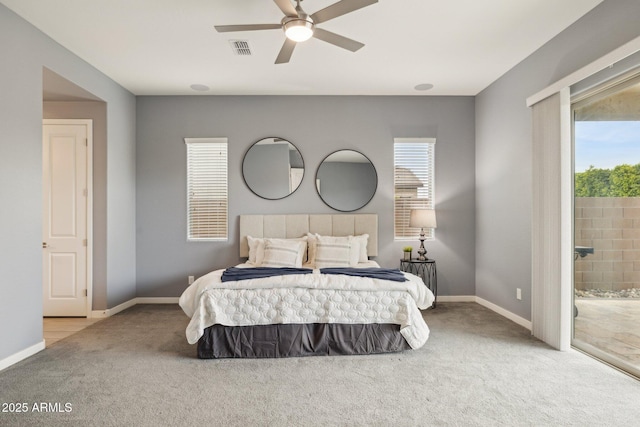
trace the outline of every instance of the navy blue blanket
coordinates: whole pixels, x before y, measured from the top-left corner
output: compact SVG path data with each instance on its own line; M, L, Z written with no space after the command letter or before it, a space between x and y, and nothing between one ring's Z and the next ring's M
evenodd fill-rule
M314 270L303 268L290 268L286 267L276 268L267 267L245 268L232 267L225 270L221 278L222 282L245 280L283 275L302 274L310 274Z
M323 268L319 270L323 274L336 274L381 279L399 282L403 282L408 280L399 269L372 268Z
M278 268L265 267L245 268L231 267L224 271L221 278L222 282L246 280L284 275L301 274L310 274L314 270L306 268L290 268L286 267ZM321 274L345 275L359 277L366 277L401 282L408 281L399 269L369 268L323 268L319 270Z

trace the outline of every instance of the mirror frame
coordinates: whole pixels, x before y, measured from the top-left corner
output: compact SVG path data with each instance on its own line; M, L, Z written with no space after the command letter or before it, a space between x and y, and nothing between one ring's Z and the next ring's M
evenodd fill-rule
M303 180L306 173L306 168L304 159L301 152L296 145L292 143L288 140L284 138L280 137L266 137L262 138L255 142L246 150L242 160L241 171L243 180L248 189L254 194L259 197L266 200L280 200L285 198L296 192L301 186ZM261 142L267 140L277 140L275 139L283 140L281 141L286 142L297 151L300 156L302 163L302 176L296 188L291 191L287 194L280 197L268 197L260 194L247 182L247 178L245 176L245 162L246 162L248 153L257 145Z
M371 201L377 192L378 182L378 175L377 170L373 162L365 155L361 152L353 149L341 149L332 152L325 156L316 169L315 180L314 186L318 195L323 202L329 207L337 211L342 212L353 212L361 209L368 205ZM359 154L367 160L373 169L375 177L375 183L373 191L371 195L367 200L367 201L360 206L354 209L347 210L338 208L331 205L323 198L318 187L318 175L322 166L327 159L331 156L342 151L350 151Z

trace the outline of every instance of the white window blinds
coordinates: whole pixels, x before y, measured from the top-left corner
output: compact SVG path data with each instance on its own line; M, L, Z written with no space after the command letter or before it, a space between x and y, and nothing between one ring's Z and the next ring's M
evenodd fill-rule
M187 240L226 240L228 236L228 183L227 138L185 138L187 153Z
M413 240L419 237L420 229L409 227L411 209L418 208L434 208L434 164L435 138L395 138L394 143L394 234L396 240ZM433 229L425 229L426 238L433 238Z

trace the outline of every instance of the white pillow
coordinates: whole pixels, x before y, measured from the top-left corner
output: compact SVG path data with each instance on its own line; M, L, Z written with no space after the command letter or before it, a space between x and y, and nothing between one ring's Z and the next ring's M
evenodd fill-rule
M255 238L251 236L247 235L247 237L249 248L249 255L247 263L256 266L262 266L264 258L265 244L266 240L279 241L287 241L304 242L303 253L303 263L306 262L306 247L307 237L305 236L299 238L289 239L275 239Z
M251 236L247 235L247 239L249 248L249 255L247 263L252 264L257 266L261 265L264 257L264 239L260 238L255 238Z
M265 239L264 254L264 258L262 264L265 267L286 267L301 268L306 246L306 242L299 240L275 239Z
M310 265L315 265L316 250L317 240L318 234L307 233L307 263L312 264Z
M308 253L308 258L307 262L311 265L315 265L316 249L318 238L322 238L326 242L340 242L349 241L352 246L350 254L350 266L354 266L360 262L368 262L367 249L367 244L369 235L365 234L357 236L321 236L318 234L307 233Z
M369 235L367 234L364 234L360 235L354 236L354 241L358 242L359 246L359 258L358 262L363 263L361 262L366 262L370 259L368 259L367 248Z
M353 236L336 237L330 236L324 236L316 235L315 262L314 260L315 268L342 267L354 267L358 264L360 253L360 245L354 242Z
M351 247L349 243L326 243L318 242L316 246L316 251L315 268L319 268L350 267L350 262L349 262Z

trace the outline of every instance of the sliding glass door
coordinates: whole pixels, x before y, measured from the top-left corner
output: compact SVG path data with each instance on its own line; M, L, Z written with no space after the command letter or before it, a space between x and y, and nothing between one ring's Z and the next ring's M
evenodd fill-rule
M640 376L640 77L636 77L597 89L573 103L574 168L575 172L574 195L574 226L575 234L573 346L637 376Z

